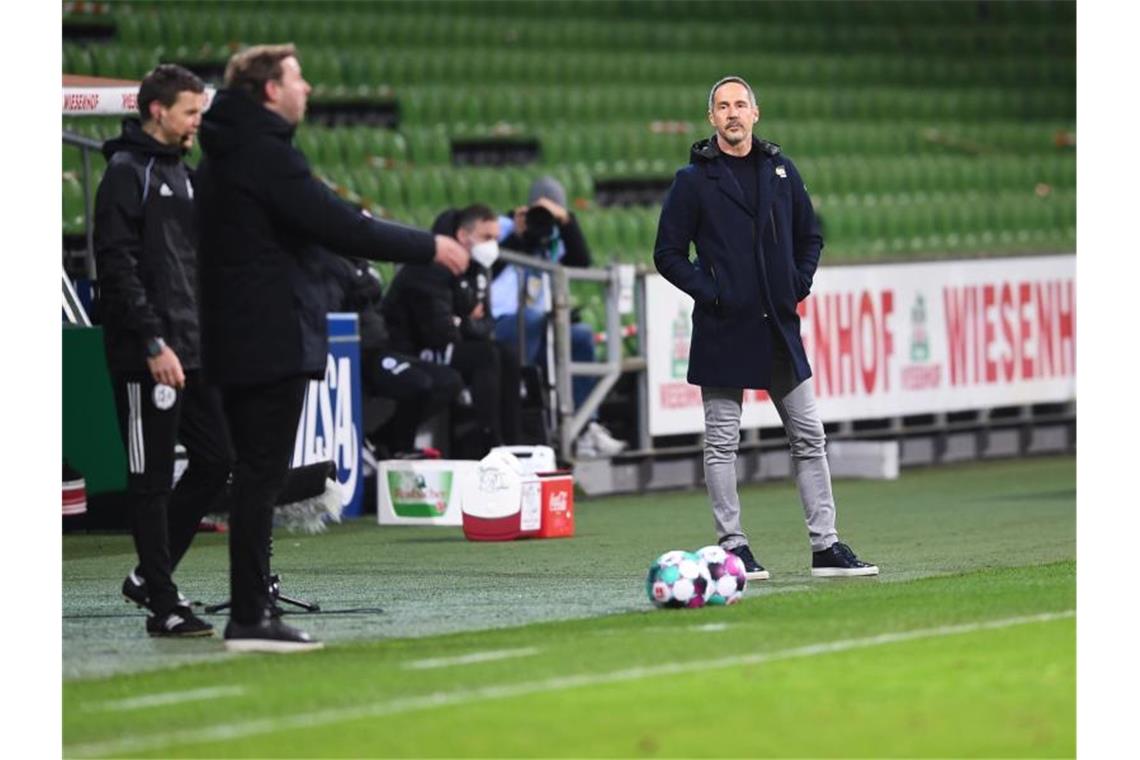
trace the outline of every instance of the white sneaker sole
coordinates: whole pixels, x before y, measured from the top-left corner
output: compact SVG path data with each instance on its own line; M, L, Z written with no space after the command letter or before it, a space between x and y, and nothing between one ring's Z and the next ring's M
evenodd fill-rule
M298 642L263 639L236 639L224 641L226 651L252 653L292 653L318 650L324 647L323 642Z
M845 577L874 576L879 574L879 570L877 566L870 566L861 568L812 568L811 573L812 577Z
M768 580L770 576L768 570L762 570L762 571L746 573L745 576L747 580Z

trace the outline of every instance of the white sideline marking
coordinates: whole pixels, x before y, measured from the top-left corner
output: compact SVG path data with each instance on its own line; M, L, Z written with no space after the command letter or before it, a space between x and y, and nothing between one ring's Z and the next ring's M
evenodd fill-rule
M239 696L245 693L245 688L238 686L225 686L186 691L159 693L124 699L84 705L84 709L88 710L111 711L126 711L193 701L197 701L221 697Z
M706 624L692 626L692 630L703 632L722 632L728 629L728 623L708 623Z
M417 697L400 698L361 706L323 710L289 716L279 716L138 737L129 737L64 747L65 757L114 756L157 749L168 746L227 740L282 731L318 727L336 723L456 705L635 680L808 657L917 640L943 637L1075 617L1075 609L1061 612L1007 618L990 621L897 632L862 638L838 640L771 652L763 652L681 663L668 663L603 673L556 677L535 681L429 694Z
M488 662L512 658L530 656L536 654L541 650L535 648L520 648L516 649L494 650L471 653L454 657L425 659L413 661L403 664L404 669L430 669Z

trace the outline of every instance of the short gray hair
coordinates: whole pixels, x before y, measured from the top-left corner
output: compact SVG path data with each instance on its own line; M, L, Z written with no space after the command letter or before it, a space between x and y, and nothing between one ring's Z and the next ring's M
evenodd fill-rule
M738 83L745 87L748 93L752 107L757 107L757 100L751 87L742 77L731 75L718 80L712 87L709 93L708 100L708 111L711 113L713 109L713 104L715 92L722 86L729 83Z

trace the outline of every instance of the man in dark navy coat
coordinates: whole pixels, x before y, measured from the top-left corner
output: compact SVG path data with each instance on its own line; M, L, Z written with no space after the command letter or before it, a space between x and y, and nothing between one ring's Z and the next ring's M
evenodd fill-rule
M655 266L665 278L694 299L688 382L701 387L706 435L704 456L705 476L720 544L743 560L749 580L767 579L769 574L754 557L742 528L735 467L744 388L768 390L787 432L812 550L813 576L877 575L879 568L859 560L847 545L839 542L823 426L816 407L796 306L810 291L823 243L812 205L797 169L776 144L752 136L760 114L752 88L741 78L732 76L719 80L709 93L708 118L717 134L692 146L690 164L677 172L662 209L654 253ZM696 262L689 260L690 242L696 246Z
M269 615L270 601L265 580L273 507L287 472L308 380L322 377L327 359L327 332L321 246L341 255L400 262L438 262L457 274L466 269L470 255L453 239L369 218L336 196L313 175L304 156L292 144L293 132L304 116L309 90L293 45L255 46L234 55L227 65L224 85L203 118L200 132L204 156L199 167L195 201L198 215L203 363L208 379L220 387L236 455L230 510L231 618L225 630L225 648L234 651L299 651L318 647L320 643Z

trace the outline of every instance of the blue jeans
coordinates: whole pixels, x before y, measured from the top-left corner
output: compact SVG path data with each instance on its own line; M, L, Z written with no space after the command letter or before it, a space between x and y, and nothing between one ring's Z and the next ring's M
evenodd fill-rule
M523 364L539 365L545 367L546 337L546 313L528 306L524 313L524 322L526 334L526 349L522 359ZM588 325L583 323L575 323L571 326L571 360L578 362L592 362L596 360L593 329ZM511 313L496 317L495 339L514 347L518 345L517 314ZM597 378L588 376L574 376L572 380L572 392L575 410L582 405L596 383Z

